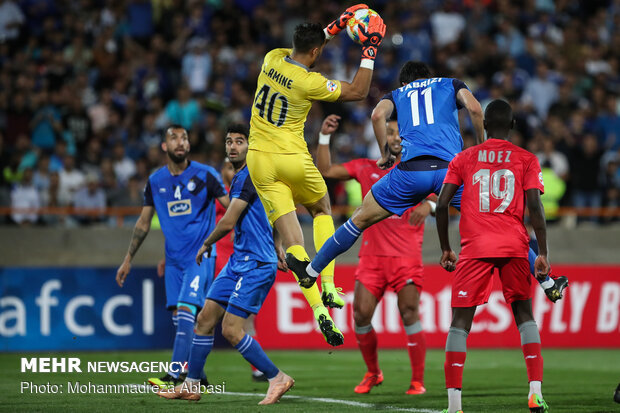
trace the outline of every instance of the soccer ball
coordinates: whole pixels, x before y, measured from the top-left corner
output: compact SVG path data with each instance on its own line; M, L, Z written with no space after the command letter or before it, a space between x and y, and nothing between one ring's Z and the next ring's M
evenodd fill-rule
M354 16L349 19L346 24L346 29L347 33L352 40L357 43L361 44L359 37L359 26L363 26L367 30L369 22L370 17L374 15L379 15L376 11L366 8L368 9L360 9L354 12Z

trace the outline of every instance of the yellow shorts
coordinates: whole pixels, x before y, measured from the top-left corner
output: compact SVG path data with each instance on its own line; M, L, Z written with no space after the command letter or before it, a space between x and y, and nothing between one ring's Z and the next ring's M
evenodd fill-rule
M247 163L250 176L267 214L269 220L272 225L281 216L295 210L295 205L300 204L307 206L315 204L327 193L327 188L323 178L313 162L312 158L309 153L290 154L272 153L253 150L249 150L247 156Z

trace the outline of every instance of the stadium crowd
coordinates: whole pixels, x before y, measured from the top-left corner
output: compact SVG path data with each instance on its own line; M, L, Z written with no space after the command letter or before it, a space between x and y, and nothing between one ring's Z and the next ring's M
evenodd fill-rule
M262 56L273 47L288 47L294 26L308 19L326 24L341 12L339 3L314 0L0 0L0 207L70 206L103 210L107 206L141 206L142 190L150 171L164 163L160 145L163 129L172 122L189 129L193 158L219 168L224 156L223 138L228 122L248 122ZM380 48L369 99L355 103L314 104L307 121L306 138L313 153L323 117L333 112L342 116L344 121L334 141L334 160L341 163L357 157L379 157L370 121L371 108L387 92L397 86L399 68L406 60L428 61L437 76L462 78L484 107L494 98L506 98L516 111L516 128L512 141L539 156L547 191L543 199L549 219L554 219L558 206L620 207L620 0L599 1L557 0L521 0L399 1L377 0L369 5L380 13L387 26L387 36ZM351 80L359 62L359 47L342 34L331 41L315 69L334 79ZM0 217L4 223L85 224L108 221L103 215L66 218L29 212ZM358 203L348 185L329 183L333 203ZM465 118L463 135L466 146L474 140ZM597 223L607 220L592 216Z

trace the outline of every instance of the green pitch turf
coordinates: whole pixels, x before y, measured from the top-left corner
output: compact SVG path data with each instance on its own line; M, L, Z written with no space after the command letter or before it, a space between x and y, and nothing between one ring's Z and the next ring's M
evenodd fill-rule
M111 352L0 354L0 411L44 412L57 411L115 412L120 411L169 412L173 411L246 412L353 412L376 410L423 412L438 412L447 406L447 397L443 385L443 351L428 351L426 365L426 394L419 396L404 395L410 380L410 368L406 351L379 351L380 362L385 378L384 383L366 395L356 395L352 389L361 379L365 370L359 353L355 351L273 351L267 352L277 365L296 379L296 386L275 406L257 406L268 384L251 382L249 367L236 351L215 349L208 361L207 372L211 384L225 383L225 390L231 394L205 395L200 402L168 401L151 394L67 394L67 382L102 384L143 383L149 375L137 373L20 373L20 357L81 357L83 368L87 361L168 361L171 352ZM543 350L545 369L544 395L552 412L620 412L620 404L613 403L613 393L620 380L620 352L608 350ZM465 412L527 412L527 380L521 350L472 350L468 352L464 375L463 407ZM63 394L38 394L20 393L21 382L63 384Z

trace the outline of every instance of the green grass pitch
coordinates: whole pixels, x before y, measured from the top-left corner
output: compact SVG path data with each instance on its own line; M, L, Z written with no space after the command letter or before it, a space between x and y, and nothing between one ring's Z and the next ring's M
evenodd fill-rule
M207 373L211 384L225 383L225 391L233 394L205 395L200 402L168 401L151 394L66 394L67 382L103 384L143 383L149 375L137 373L20 373L20 357L81 357L83 367L89 361L169 361L170 351L144 352L109 352L0 354L0 364L3 368L0 380L0 410L34 412L66 411L107 412L125 411L166 412L176 411L243 412L328 412L392 411L439 412L448 405L444 387L443 351L428 350L426 365L426 394L419 396L404 395L410 379L409 361L405 350L380 351L379 358L386 381L368 395L353 394L353 388L361 379L365 371L359 352L342 350L325 351L268 351L269 355L278 366L296 379L296 386L275 406L257 406L268 384L251 382L249 365L235 351L214 349L207 362ZM552 412L620 412L620 404L613 403L613 393L620 380L620 352L612 350L543 350L545 366L543 392ZM527 382L524 362L520 349L509 350L472 350L468 352L464 375L463 407L465 412L527 412ZM65 392L61 394L32 394L19 392L22 380L39 384L62 384Z

